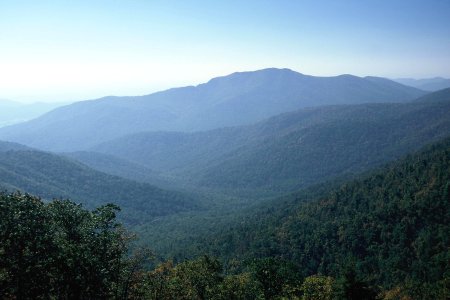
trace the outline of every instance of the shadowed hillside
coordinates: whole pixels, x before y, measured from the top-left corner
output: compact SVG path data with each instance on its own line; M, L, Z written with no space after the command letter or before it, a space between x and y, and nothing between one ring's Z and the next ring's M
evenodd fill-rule
M425 144L450 135L450 90L444 90L423 97L411 103L403 104L371 104L332 106L306 109L280 115L254 125L220 129L196 133L177 133L153 132L131 135L96 146L93 150L125 158L192 185L232 191L247 190L273 192L287 192L338 176L355 174L418 149Z
M49 153L31 150L16 149L0 152L0 188L11 190L18 190L36 195L47 199L60 198L70 198L89 207L93 207L108 203L114 203L123 207L123 217L129 223L139 223L158 216L171 214L177 212L190 210L198 207L190 196L181 193L163 190L148 184L141 183L102 173L94 170L73 160ZM6 148L7 144L0 142L0 148Z

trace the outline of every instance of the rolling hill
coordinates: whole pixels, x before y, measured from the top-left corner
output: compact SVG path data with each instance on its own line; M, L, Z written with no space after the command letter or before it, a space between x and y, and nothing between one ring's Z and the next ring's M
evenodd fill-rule
M0 99L0 127L2 127L27 121L38 117L43 114L52 110L60 106L67 105L67 103L42 103L40 102L27 104L8 100Z
M394 79L396 82L423 90L428 91L436 91L447 88L450 88L450 79L448 79L440 77L436 77L434 78L420 79L404 78Z
M122 207L123 211L122 216L130 225L150 220L155 217L199 208L192 197L181 193L164 190L145 183L140 183L96 171L74 160L53 154L34 150L18 149L17 145L0 142L0 148L5 150L0 152L0 185L1 189L18 190L39 196L45 199L62 198L69 198L91 208L108 203L113 203Z
M3 152L15 150L32 150L32 148L19 144L15 143L7 142L0 141L0 153Z
M80 162L91 168L105 173L140 182L149 182L157 178L157 174L150 169L138 164L111 155L100 153L84 151L80 151L78 152L62 153L62 155Z
M98 145L92 150L121 157L155 170L180 181L191 185L231 191L248 190L281 193L294 190L338 176L356 174L415 150L428 143L450 135L450 89L431 94L410 103L400 104L368 104L329 106L305 109L280 115L254 125L219 129L197 133L163 132L141 133L127 136Z
M194 86L173 89L144 96L134 97L107 97L95 100L79 102L56 109L32 121L0 129L0 139L19 143L41 149L55 151L73 151L84 150L97 144L129 134L146 131L201 131L223 127L250 124L275 115L305 107L336 104L350 104L380 102L405 102L426 94L423 91L402 85L386 79L373 77L362 78L350 75L344 75L333 77L317 77L305 75L286 69L266 69L252 72L234 73L228 76L215 78L204 84Z

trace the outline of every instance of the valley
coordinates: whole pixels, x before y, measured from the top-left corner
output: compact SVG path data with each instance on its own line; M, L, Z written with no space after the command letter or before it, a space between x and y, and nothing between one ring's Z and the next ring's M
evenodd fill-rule
M0 300L444 300L450 297L450 1L373 0L183 1L28 0L0 2Z
M297 297L296 291L287 288L303 286L310 280L335 280L334 294L345 288L344 280L355 280L349 285L370 298L395 291L414 297L440 297L446 293L448 241L450 130L450 89L426 92L382 78L345 75L327 78L304 75L287 69L266 69L253 72L234 73L194 87L176 88L142 97L109 97L63 106L33 120L0 129L0 185L5 208L12 203L33 203L45 214L53 211L55 205L97 218L97 207L106 207L111 222L116 219L139 237L127 251L150 248L153 260L141 266L146 277L136 278L133 293L153 293L152 282L160 271L171 275L158 283L168 299L175 295L168 280L183 268L218 279L208 286L226 300L234 290L224 284L232 281L238 291L250 294L241 299L281 297ZM92 226L104 226L105 234L116 227L90 221ZM49 216L49 223L60 224L61 220ZM109 203L121 208L113 215ZM267 282L276 285L268 290ZM150 286L138 284L139 279Z

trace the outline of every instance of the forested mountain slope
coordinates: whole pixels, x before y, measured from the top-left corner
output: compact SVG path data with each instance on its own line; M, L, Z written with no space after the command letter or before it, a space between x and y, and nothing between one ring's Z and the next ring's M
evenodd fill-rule
M393 289L417 299L441 299L446 292L445 284L449 281L450 217L450 139L446 139L379 170L326 192L318 192L313 189L295 194L290 198L279 199L248 211L232 223L201 238L199 243L190 249L205 249L227 261L271 257L286 259L297 265L303 276L319 273L325 275L337 276L351 266L357 277L373 286L380 286L386 290Z
M60 153L65 156L80 162L85 165L91 168L105 173L140 182L154 182L156 183L161 181L156 172L139 164L131 162L125 159L116 157L115 156L101 153L85 151L80 151L76 152Z
M19 144L15 143L7 142L0 141L0 153L3 152L14 150L32 150L32 149L26 146Z
M123 217L129 223L135 224L150 220L155 217L198 208L193 198L181 193L163 190L148 184L141 183L102 173L94 170L73 160L49 153L31 150L11 150L0 152L0 187L30 193L47 199L60 198L68 198L84 204L88 207L92 207L107 203L113 203L119 205L123 208Z
M47 203L28 195L0 193L0 250L7 255L0 256L0 296L8 298L70 298L229 299L448 299L450 231L449 219L450 151L450 138L386 167L336 188L323 186L270 202L236 216L232 225L213 229L199 239L190 241L202 256L194 260L166 261L149 270L146 264L151 257L150 252L141 250L129 257L129 235L115 220L116 207L108 205L89 212L71 201L58 200ZM206 252L213 253L225 262L223 270L220 261L205 255Z
M254 125L228 128L196 133L164 132L150 132L131 135L107 142L93 148L94 151L115 155L145 166L192 185L225 190L235 190L262 191L280 193L293 190L338 176L355 174L415 150L428 143L450 135L450 89L424 96L411 103L399 104L369 104L330 106L304 109L274 117Z
M45 150L60 151L71 151L84 150L98 143L129 134L145 131L194 131L246 124L250 124L275 115L305 107L335 104L349 104L379 102L406 102L426 93L424 91L402 85L386 79L373 77L362 78L349 75L344 75L333 77L317 77L305 75L286 69L267 69L251 72L234 73L228 76L215 78L206 83L197 86L178 88L138 97L107 97L95 100L80 102L56 109L37 119L21 124L0 129L0 139L13 141Z

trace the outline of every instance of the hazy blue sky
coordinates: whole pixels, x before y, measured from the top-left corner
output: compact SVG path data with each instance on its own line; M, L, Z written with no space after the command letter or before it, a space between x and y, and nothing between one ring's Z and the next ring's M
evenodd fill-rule
M86 1L0 0L0 97L26 101L38 100L51 101L79 100L109 95L139 95L174 86L197 84L214 77L238 71L253 70L269 67L286 67L306 74L326 76L347 73L361 76L372 75L388 77L450 77L450 0L381 0L285 1L281 0L263 1L218 1L90 0Z

